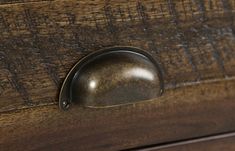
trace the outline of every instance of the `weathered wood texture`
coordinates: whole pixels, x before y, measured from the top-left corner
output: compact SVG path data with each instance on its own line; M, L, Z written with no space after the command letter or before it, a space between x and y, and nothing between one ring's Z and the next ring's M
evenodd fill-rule
M235 27L234 23L235 1L231 0L123 0L116 1L112 0L50 0L5 0L0 2L0 115L0 150L59 150L110 150L116 150L130 148L149 144L153 144L235 130ZM59 111L57 105L57 95L62 82L70 68L83 56L91 52L110 46L132 46L142 48L154 56L160 63L165 85L167 89L162 97L158 99L138 104L105 109L73 108L68 112Z
M176 143L154 147L142 149L138 149L144 151L226 151L231 151L235 150L235 133L231 133L231 134L220 135L211 137L198 139L187 141Z
M63 79L68 71L77 60L90 52L110 46L125 45L138 47L144 49L153 55L161 63L161 67L164 73L164 82L167 87L173 87L178 84L197 81L202 81L208 79L215 79L234 76L235 72L234 12L235 8L235 4L234 0L201 0L197 1L191 0L156 0L138 1L134 0L108 1L97 0L93 1L69 0L43 1L39 0L15 1L6 0L1 2L0 9L0 60L0 112L10 111L16 109L41 105L55 103L57 99L57 94Z
M208 83L195 86L189 86L172 90L166 92L166 94L157 100L119 107L100 109L95 109L78 107L74 107L68 112L62 112L54 105L21 110L15 112L5 113L0 116L0 150L67 150L88 150L103 151L118 150L172 141L197 137L219 133L235 131L235 116L234 112L235 104L234 100L235 80L231 80L233 81Z

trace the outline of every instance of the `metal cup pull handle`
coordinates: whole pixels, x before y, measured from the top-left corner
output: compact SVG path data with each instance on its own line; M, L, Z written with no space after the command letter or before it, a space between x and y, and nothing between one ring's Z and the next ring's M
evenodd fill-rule
M68 74L63 83L59 97L59 104L60 108L64 110L68 109L71 104L76 104L88 107L107 107L119 105L128 104L151 99L158 97L162 94L164 87L163 83L162 74L158 64L151 55L144 51L137 48L129 47L114 47L92 53L78 61L78 62L71 70Z

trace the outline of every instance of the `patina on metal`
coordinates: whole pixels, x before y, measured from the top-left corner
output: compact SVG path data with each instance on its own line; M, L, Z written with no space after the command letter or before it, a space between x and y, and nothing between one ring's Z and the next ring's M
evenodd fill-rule
M151 55L142 50L136 48L130 47L116 47L112 48L108 48L104 50L97 51L81 59L71 70L67 76L62 86L59 98L59 102L60 108L64 110L69 108L71 103L80 105L88 107L108 107L113 106L133 103L152 99L157 97L161 95L164 89L161 71L157 62L153 59Z

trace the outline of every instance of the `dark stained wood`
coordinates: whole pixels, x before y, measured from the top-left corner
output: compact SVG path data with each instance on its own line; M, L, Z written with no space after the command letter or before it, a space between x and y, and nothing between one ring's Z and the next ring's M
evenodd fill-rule
M113 150L117 150L196 137L235 130L235 29L234 20L235 4L234 0L127 0L7 0L2 0L0 4L0 135L0 150L59 150ZM143 49L152 55L160 64L166 88L164 95L160 98L142 103L105 109L75 107L67 112L63 112L58 109L58 93L63 80L72 66L82 57L97 50L114 46L131 46Z
M152 0L142 1L132 0L108 1L96 0L92 1L72 0L46 1L36 0L16 1L6 0L1 2L0 9L0 56L1 60L0 65L0 112L9 111L22 108L27 108L55 103L58 99L57 95L62 82L70 68L83 56L97 50L112 46L131 46L138 47L147 51L152 54L154 58L160 62L162 70L164 74L164 82L167 88L171 88L178 84L188 83L198 81L200 82L209 79L224 79L224 77L233 77L235 74L235 69L234 14L235 5L233 0L216 0L210 2L206 0L195 1L187 0Z
M0 137L0 150L67 150L119 150L152 144L156 144L178 140L204 136L218 133L235 131L235 116L234 112L235 104L234 98L235 80L228 80L178 88L174 90L166 92L161 98L147 102L119 107L97 109L89 108L73 107L67 112L61 112L56 105L38 107L6 113L2 113L0 117L0 133L2 137Z

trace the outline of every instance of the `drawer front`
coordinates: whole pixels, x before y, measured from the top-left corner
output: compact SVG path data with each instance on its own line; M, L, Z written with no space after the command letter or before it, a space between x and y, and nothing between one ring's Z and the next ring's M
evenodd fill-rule
M64 150L119 150L136 147L204 136L214 134L235 131L235 65L234 16L235 4L233 0L216 1L210 2L203 0L198 1L136 0L105 1L97 0L92 1L74 0L5 0L0 3L0 135L0 150L55 150L59 149ZM58 97L63 81L73 65L83 57L99 50L117 46L137 47L149 53L159 64L162 73L165 90L161 97L138 103L121 106L102 108L89 108L81 106L75 106L66 112L59 110L58 105Z

